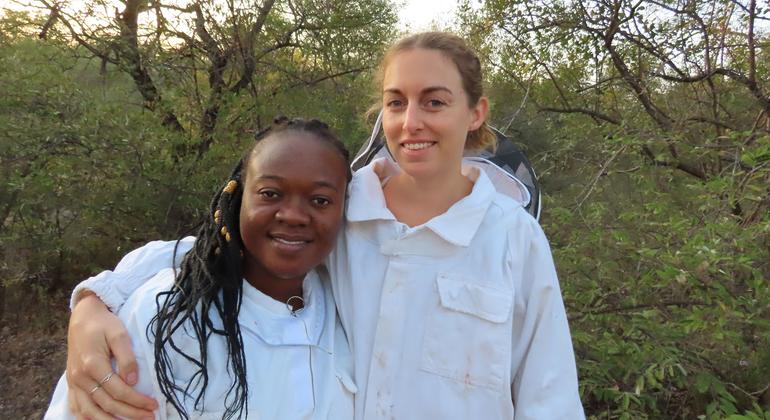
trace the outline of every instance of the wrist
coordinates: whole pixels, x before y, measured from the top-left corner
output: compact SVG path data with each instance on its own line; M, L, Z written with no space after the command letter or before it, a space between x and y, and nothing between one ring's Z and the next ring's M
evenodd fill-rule
M75 290L71 299L72 303L71 305L73 309L81 302L88 298L94 298L94 297L98 299L98 297L93 291L86 289Z
M83 289L74 294L72 300L73 302L72 307L73 311L79 307L87 306L93 308L100 308L105 310L110 311L110 309L104 302L96 293L92 291L87 289Z
M105 272L100 275L85 280L77 285L73 291L70 301L70 307L72 311L78 305L84 300L91 301L95 299L99 301L108 308L110 312L117 313L124 300L120 294L109 281L105 281L104 274L113 272Z

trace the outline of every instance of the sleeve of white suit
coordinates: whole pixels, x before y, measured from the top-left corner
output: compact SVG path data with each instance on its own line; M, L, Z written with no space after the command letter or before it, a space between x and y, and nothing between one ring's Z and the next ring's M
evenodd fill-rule
M581 419L585 417L580 399L574 353L565 309L549 245L543 232L533 219L529 236L529 247L518 251L524 252L521 282L516 291L519 308L514 314L511 385L516 420ZM522 231L510 234L521 235Z
M167 420L165 398L157 384L154 366L153 345L147 335L147 328L157 310L155 303L155 295L162 289L157 287L148 291L144 290L145 294L137 294L128 300L129 304L122 307L119 316L124 323L131 339L132 347L137 363L138 382L132 387L135 391L151 397L160 403L159 409L154 412L156 420ZM56 386L49 406L44 416L44 420L76 420L70 409L68 398L69 389L66 379L66 375L62 375ZM147 248L148 244L139 249Z
M76 286L71 296L70 307L73 308L84 292L90 291L96 294L110 309L113 313L117 313L128 297L134 291L160 271L166 268L179 267L184 256L192 247L195 241L194 237L190 236L180 240L176 252L176 256L174 260L174 250L178 241L153 241L127 254L112 271L107 270L85 280Z

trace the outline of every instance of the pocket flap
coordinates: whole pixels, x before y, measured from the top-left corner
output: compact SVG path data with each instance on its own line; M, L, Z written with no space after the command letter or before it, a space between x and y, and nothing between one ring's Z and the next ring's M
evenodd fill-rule
M511 311L513 300L512 292L470 282L466 280L445 274L439 274L437 278L437 284L441 305L448 309L476 316L494 323L502 323L507 320Z

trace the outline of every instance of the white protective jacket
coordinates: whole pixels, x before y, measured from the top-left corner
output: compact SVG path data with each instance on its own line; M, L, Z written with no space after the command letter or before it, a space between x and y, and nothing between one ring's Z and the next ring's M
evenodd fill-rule
M352 380L349 347L338 319L329 283L313 271L307 275L303 284L305 308L293 314L286 304L274 300L244 281L243 298L239 318L244 348L248 388L248 408L246 419L352 419L355 387ZM147 327L157 311L155 295L173 286L174 274L169 259L144 259L143 268L160 272L136 290L118 312L129 331L139 368L137 390L156 399L161 405L155 414L157 419L179 419L178 413L161 392L154 371L155 359L151 340L146 336ZM196 408L194 404L195 398L183 399L183 394L177 393L191 419L222 419L224 414L226 397L232 380L227 359L227 343L221 335L212 334L208 341L208 383L202 404ZM61 376L45 419L74 419L68 408L66 379ZM174 381L184 387L190 382L198 368L177 353L170 352ZM198 345L193 336L180 330L175 336L175 344L199 359ZM212 322L220 327L222 321L212 309ZM193 387L190 394L197 395L197 387ZM127 265L118 265L118 274Z
M357 419L539 420L584 418L578 391L576 368L567 320L549 246L539 224L522 208L522 203L498 192L484 171L467 164L462 172L475 183L470 194L454 204L448 211L419 226L410 227L396 220L386 206L382 186L400 170L391 160L379 159L358 171L350 185L346 227L328 263L340 317L350 339L358 388L355 407Z
M355 411L357 420L394 419L513 419L518 420L585 419L578 391L576 367L567 319L548 242L537 222L522 207L522 203L498 192L486 172L468 161L463 173L475 183L471 193L442 214L419 226L409 227L396 220L386 206L381 186L400 169L389 159L378 159L355 173L349 189L346 227L327 263L342 325L349 335L356 382ZM170 254L173 242L147 244L152 249L127 256L113 273L107 271L77 286L95 291L109 306L117 309L127 294L152 273L154 254Z

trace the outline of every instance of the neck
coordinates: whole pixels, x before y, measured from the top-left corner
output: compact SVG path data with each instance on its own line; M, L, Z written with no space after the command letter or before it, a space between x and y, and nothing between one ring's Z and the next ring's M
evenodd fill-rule
M246 280L255 288L266 295L280 302L287 302L293 296L303 297L303 286L304 276L298 278L290 279L278 278L267 274L258 267L253 264L244 264L243 273ZM297 310L296 299L293 303Z
M462 174L459 167L447 173L428 178L412 177L403 171L389 180L384 189L384 193L388 209L393 213L397 220L411 227L425 223L431 219L446 212L453 204L470 194L474 183Z

